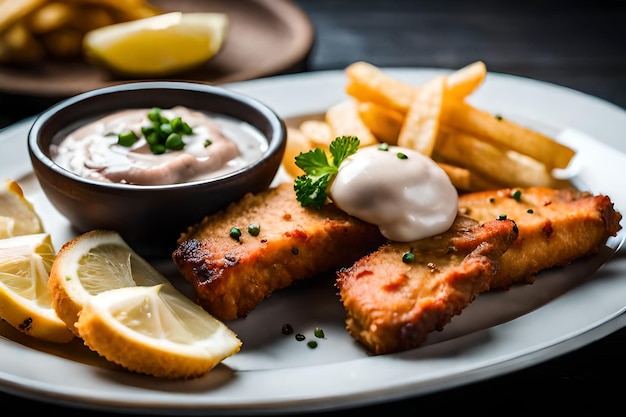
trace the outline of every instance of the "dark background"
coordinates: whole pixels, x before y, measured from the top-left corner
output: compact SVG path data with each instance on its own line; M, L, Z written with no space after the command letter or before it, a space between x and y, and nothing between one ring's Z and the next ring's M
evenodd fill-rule
M456 69L477 60L484 60L489 71L511 74L549 82L601 98L626 109L626 1L518 1L512 2L489 0L470 1L352 0L296 0L309 15L316 29L316 40L305 70L343 69L352 62L364 60L381 67L428 67ZM524 416L534 414L615 413L624 414L624 378L626 374L626 328L592 344L544 363L488 380L420 397L355 409L351 411L394 415L486 413L490 415ZM0 101L0 127L37 113L47 105L28 98L1 96ZM74 410L0 394L3 406L20 412L55 413L104 417L112 414ZM323 414L333 416L345 413L340 411Z

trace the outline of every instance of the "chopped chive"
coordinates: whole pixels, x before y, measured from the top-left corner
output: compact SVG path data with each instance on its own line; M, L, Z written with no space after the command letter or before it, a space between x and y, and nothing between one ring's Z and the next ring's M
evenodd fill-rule
M236 227L233 227L230 229L229 236L235 240L239 241L240 236L241 238L241 234L242 234L240 229Z
M407 252L403 254L402 258L402 262L407 264L410 263L414 262L415 258L415 256L414 254L410 252Z
M252 224L248 225L248 233L253 236L258 236L260 232L260 227L259 225L255 223L250 223Z
M124 146L129 147L131 146L139 140L138 136L132 131L127 131L129 132L120 133L118 136L118 144Z

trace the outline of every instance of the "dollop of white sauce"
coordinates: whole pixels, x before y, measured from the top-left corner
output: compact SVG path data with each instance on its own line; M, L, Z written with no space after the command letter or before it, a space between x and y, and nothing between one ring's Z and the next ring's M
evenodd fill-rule
M237 170L260 158L268 145L260 131L249 124L222 116L210 115L181 106L177 106L170 109L162 109L160 114L170 120L178 116L193 129L192 135L183 135L184 148L179 151L170 151L157 155L153 154L141 132L141 127L152 125L147 116L151 109L132 109L116 112L86 125L70 133L58 144L51 147L52 158L58 165L83 177L97 181L144 185L157 185L187 182L221 175ZM118 134L133 130L140 139L130 147L117 144Z
M445 172L430 158L414 150L391 145L385 152L376 145L362 148L342 162L329 191L330 197L338 207L349 214L369 223L377 225L383 236L393 241L406 242L417 240L444 232L450 228L458 213L458 193ZM397 154L406 155L404 159Z

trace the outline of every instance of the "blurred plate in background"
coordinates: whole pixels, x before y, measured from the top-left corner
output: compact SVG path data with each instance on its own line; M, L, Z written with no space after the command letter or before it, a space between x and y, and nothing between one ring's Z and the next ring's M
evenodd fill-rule
M289 0L150 0L151 4L165 11L202 12L226 13L229 17L230 29L222 49L214 58L201 67L171 78L215 84L238 81L303 70L314 41L314 30L307 14ZM16 94L38 97L64 98L86 91L126 81L112 77L109 73L81 61L61 62L48 62L26 67L0 66L0 93Z

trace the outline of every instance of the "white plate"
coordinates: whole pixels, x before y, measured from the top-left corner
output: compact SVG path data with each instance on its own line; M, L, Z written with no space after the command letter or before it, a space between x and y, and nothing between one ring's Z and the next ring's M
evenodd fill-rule
M0 390L39 400L104 410L148 412L154 414L227 414L318 411L358 406L425 394L500 375L544 361L578 348L626 326L626 258L623 250L606 262L623 243L624 230L597 256L565 268L543 272L534 285L515 287L509 291L483 294L442 332L434 333L423 347L402 353L375 357L370 356L346 334L343 325L343 310L335 293L331 275L278 292L258 306L246 319L229 323L245 343L241 352L225 361L203 378L183 382L165 381L129 373L112 366L77 342L59 346L28 339L5 324L0 325ZM512 76L489 74L484 84L472 96L472 102L479 107L531 125L557 137L578 151L573 165L578 173L577 185L610 195L619 211L626 212L626 188L620 183L626 163L622 135L626 128L626 112L606 102L564 88ZM228 87L264 101L285 118L321 112L344 97L345 78L342 70L276 77L227 85ZM26 149L26 135L32 120L26 120L0 133L0 176L18 179L40 214L58 249L74 232L44 197L32 175ZM389 69L388 74L416 85L443 73L439 70ZM311 341L315 327L321 327L326 334L315 349L280 333L283 323L289 323ZM173 267L167 263L158 266L169 274Z

